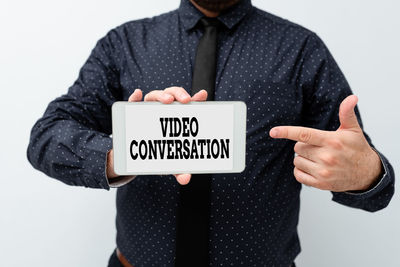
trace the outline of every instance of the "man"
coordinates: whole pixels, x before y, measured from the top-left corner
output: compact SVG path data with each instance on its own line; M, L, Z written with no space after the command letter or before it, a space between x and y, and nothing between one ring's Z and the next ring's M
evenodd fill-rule
M186 266L239 266L291 266L300 250L297 229L301 183L332 192L334 202L374 212L387 206L394 192L394 172L386 158L374 149L368 136L363 132L360 117L356 106L357 100L325 45L313 32L253 7L250 0L183 0L177 10L152 18L129 22L112 30L99 41L81 70L78 79L69 89L68 93L51 102L44 115L33 127L27 156L34 167L67 184L106 189L117 185L117 249L110 260L110 266L184 266L179 252L183 250L192 257L186 260ZM211 179L207 255L197 254L196 241L183 249L177 234L178 215L182 200L180 194L190 180L191 174L177 174L175 183L173 176L118 177L113 170L113 154L111 136L111 105L117 100L143 101L158 101L167 104L177 101L184 103L207 100L209 96L204 89L192 95L191 87L197 47L205 31L202 17L216 18L218 33L214 99L219 100L240 100L246 102L248 110L246 152L246 168L241 174L214 174Z

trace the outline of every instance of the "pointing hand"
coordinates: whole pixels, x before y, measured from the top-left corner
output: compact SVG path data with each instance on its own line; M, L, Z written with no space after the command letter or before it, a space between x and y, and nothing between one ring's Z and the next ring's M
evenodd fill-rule
M354 94L344 99L340 106L339 112L340 126L336 131L324 131L310 128L293 126L281 126L275 127L270 130L270 136L273 138L283 138L297 141L294 148L297 155L294 159L294 175L297 181L306 185L312 186L324 190L328 190L338 192L354 190L367 190L377 179L382 171L382 165L379 156L371 147L368 143L358 122L354 109L358 100Z

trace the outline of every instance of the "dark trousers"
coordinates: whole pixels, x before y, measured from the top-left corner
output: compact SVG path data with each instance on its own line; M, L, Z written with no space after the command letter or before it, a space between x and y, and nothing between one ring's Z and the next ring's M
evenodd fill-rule
M109 260L108 267L123 267L123 266L119 260L117 256L116 250L115 249ZM296 267L295 262L294 264L293 262L292 267Z

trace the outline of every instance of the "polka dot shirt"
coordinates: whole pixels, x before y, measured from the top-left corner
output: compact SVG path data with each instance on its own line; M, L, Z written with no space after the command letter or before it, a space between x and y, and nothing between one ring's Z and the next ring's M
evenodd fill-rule
M329 130L338 129L338 104L352 92L343 75L326 47L316 34L300 26L258 9L252 5L250 0L243 0L217 17L225 25L218 37L218 53L215 101L241 100L247 103L246 169L240 174L216 174L212 176L210 235L210 266L289 266L300 251L297 229L301 185L293 177L294 142L285 140L272 140L267 133L276 125L299 125ZM43 115L33 127L27 156L34 167L67 184L72 185L109 189L105 173L106 152L112 147L111 130L111 106L115 101L126 100L137 87L146 93L172 86L181 86L190 91L196 48L203 31L195 26L202 15L188 0L182 0L179 9L155 17L128 22L110 31L97 44L81 69L78 78L65 94L52 101ZM180 186L173 176L139 176L117 190L117 245L130 263L136 266L174 266L176 238L176 216ZM394 174L389 162L380 154L386 172L374 188L365 192L353 193L333 193L333 200L346 205L371 211L381 209L387 205L393 193Z

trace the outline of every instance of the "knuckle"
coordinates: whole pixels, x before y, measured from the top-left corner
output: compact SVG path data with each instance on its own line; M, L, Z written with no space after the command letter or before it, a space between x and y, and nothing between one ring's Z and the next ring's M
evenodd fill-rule
M328 154L324 154L326 155L321 156L321 161L322 159L323 163L329 166L332 166L336 164L337 162L336 158L332 155Z
M308 143L310 141L311 137L311 133L309 131L305 130L301 130L299 134L299 140L304 143Z
M322 169L318 171L318 175L323 178L329 178L331 175L331 171L327 169Z
M339 150L343 148L343 146L342 142L338 139L331 139L327 140L327 145L331 147L332 148Z
M157 100L161 102L167 102L173 100L175 100L175 98L173 94L164 92L160 92L157 96Z
M163 90L164 92L173 91L177 88L173 86L172 87L168 87Z
M182 87L172 86L174 87L169 87L165 89L164 88L164 92L173 93L178 93L184 91L185 91Z
M165 89L161 91L160 92L160 96L162 95L166 97L168 95L170 95L174 97L175 93L174 90L173 90L169 88Z

